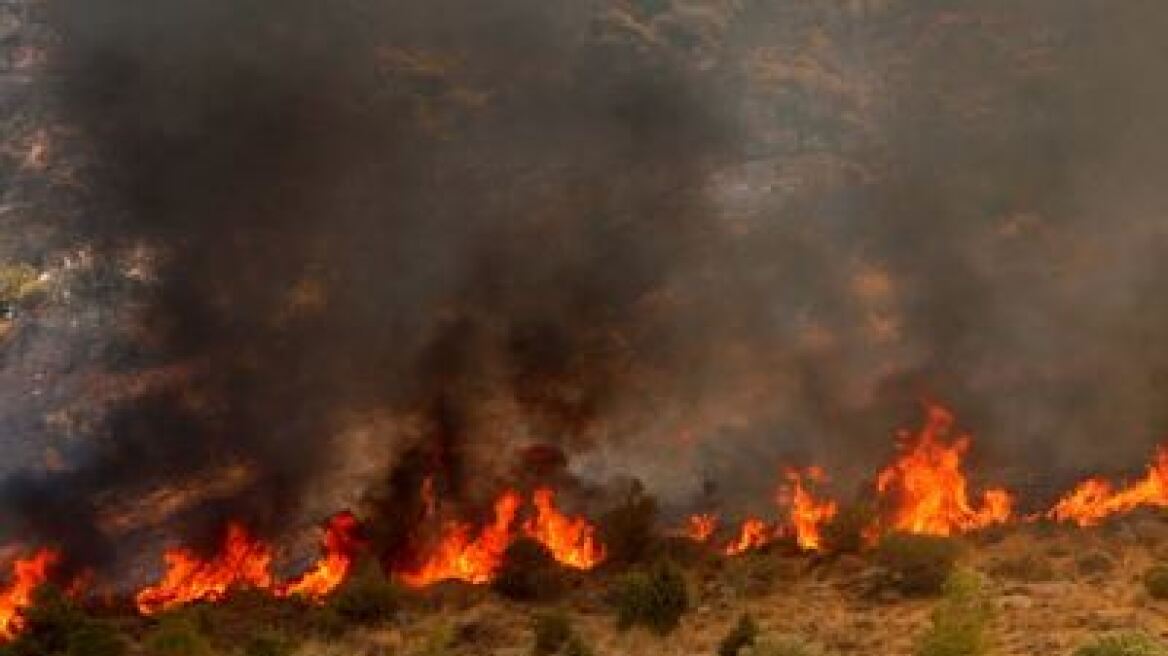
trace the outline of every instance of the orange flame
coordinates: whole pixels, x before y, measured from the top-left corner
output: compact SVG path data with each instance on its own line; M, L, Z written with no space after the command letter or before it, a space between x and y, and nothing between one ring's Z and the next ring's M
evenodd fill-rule
M489 583L502 561L503 555L513 538L512 530L521 501L520 495L512 491L507 491L494 504L494 522L483 528L478 535L472 539L473 526L462 522L451 522L446 524L437 546L420 568L412 572L399 573L400 579L410 587L421 587L444 580L459 580L476 584Z
M196 601L217 601L223 599L231 590L242 587L270 589L273 583L270 567L273 557L271 547L251 537L243 526L233 522L228 527L221 551L210 559L204 559L194 552L185 548L170 548L163 554L167 569L161 581L155 585L144 588L135 596L139 612L148 615Z
M323 544L323 554L314 566L297 578L281 587L279 592L279 596L301 596L320 601L342 583L352 567L355 554L362 543L357 534L359 523L356 517L348 511L343 511L330 518L326 527Z
M1006 490L992 489L984 493L980 509L975 509L968 498L967 485L961 461L971 442L969 435L960 435L949 444L945 441L953 424L953 415L944 408L935 405L928 408L926 424L916 436L903 431L899 436L901 454L898 460L878 474L877 489L880 494L892 497L895 503L890 528L907 532L945 536L1009 520L1011 515L1012 498Z
M821 532L822 526L832 519L837 511L837 504L831 500L818 501L804 486L804 475L809 482L818 483L824 479L823 471L817 467L810 467L803 474L793 469L786 472L788 483L780 491L779 499L780 505L790 505L790 519L798 546L805 550L819 550L822 543Z
M35 591L47 578L49 569L59 561L59 554L51 549L40 549L29 557L12 562L12 580L6 588L0 590L0 642L11 640L23 629L24 621L22 611L30 605Z
M718 520L717 516L711 513L706 513L702 514L695 514L688 517L686 524L682 531L685 536L697 542L705 542L709 540L717 528L718 524Z
M1085 480L1064 497L1049 511L1048 516L1054 520L1073 522L1081 527L1096 525L1110 515L1127 512L1142 506L1168 507L1168 450L1162 447L1158 449L1153 463L1149 465L1144 478L1116 491L1109 482L1096 478Z
M595 538L595 527L582 517L569 517L560 513L554 504L554 492L547 488L539 488L533 492L533 502L537 514L524 525L526 535L544 545L559 563L579 569L591 569L605 558L605 549Z
M738 555L764 546L772 541L775 536L775 531L763 520L755 518L749 518L743 522L740 529L739 536L730 544L725 547L724 552L728 556Z

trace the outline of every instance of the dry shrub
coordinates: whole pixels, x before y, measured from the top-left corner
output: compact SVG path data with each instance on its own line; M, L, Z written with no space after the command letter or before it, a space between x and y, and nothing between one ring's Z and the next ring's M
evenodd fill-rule
M884 537L878 546L877 561L890 575L889 584L900 592L910 595L929 595L941 592L943 585L954 569L961 553L961 546L955 539L943 537L894 533Z
M607 551L607 561L612 564L632 564L644 561L655 552L657 541L656 523L658 508L655 498L645 492L640 484L635 483L630 488L619 505L603 514L599 521L599 535Z
M521 539L512 544L505 552L502 565L492 586L495 591L508 598L520 601L546 601L556 599L563 594L567 574L545 547L536 541L528 539Z
M793 637L784 637L759 640L749 651L749 656L821 656L823 652L819 647L802 639Z
M1091 576L1107 574L1114 570L1115 564L1112 558L1103 552L1095 551L1078 557L1075 561L1075 565L1079 574L1086 576Z
M159 624L144 640L145 652L150 656L214 656L214 651L209 640L189 618L181 615L176 615L163 619Z
M1026 554L1018 557L1005 559L995 562L991 567L989 573L995 577L1025 582L1043 582L1054 581L1057 577L1054 567L1048 558L1035 554Z
M720 642L717 652L719 656L738 656L743 649L755 645L759 631L758 627L752 616L748 614L742 614L736 625Z
M329 603L328 610L337 616L352 623L370 625L386 621L392 618L400 606L401 592L395 585L386 578L379 565L373 561L366 561L361 563L355 572L334 594Z
M1168 599L1168 565L1162 564L1157 564L1148 569L1144 576L1144 585L1146 590L1151 597L1158 600L1163 600Z

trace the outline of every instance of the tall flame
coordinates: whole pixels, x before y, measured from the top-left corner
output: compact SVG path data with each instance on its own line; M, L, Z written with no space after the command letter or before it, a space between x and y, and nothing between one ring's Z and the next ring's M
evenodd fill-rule
M279 592L280 596L301 596L315 600L320 600L329 594L341 584L351 569L356 552L362 543L358 535L359 522L351 512L343 511L330 518L325 529L322 555L315 565L303 574L280 588Z
M494 521L473 537L473 526L463 522L450 522L446 524L436 547L419 568L415 571L399 573L400 579L409 586L420 587L445 580L458 580L478 584L487 583L492 579L502 561L503 556L513 537L513 527L521 502L520 496L511 490L499 497L494 506Z
M241 524L229 523L220 552L208 559L186 548L172 548L163 553L167 568L162 580L155 585L144 588L136 595L137 607L141 613L148 615L197 601L217 601L223 599L231 590L242 587L269 589L274 585L270 569L273 558L272 549L264 543L253 538Z
M953 414L938 405L928 407L926 424L917 436L902 431L899 436L901 455L896 461L878 474L877 489L880 495L890 497L894 503L890 528L907 532L945 536L1010 520L1012 500L1008 492L1000 489L986 490L980 508L975 508L968 498L966 478L962 470L962 458L970 446L971 438L967 435L961 435L951 442L945 442L953 425Z
M59 555L55 550L41 548L30 557L16 560L12 563L12 573L11 580L6 588L0 589L0 642L11 640L24 628L23 610L31 604L34 591L47 580L49 569L59 561Z
M775 530L762 520L757 518L748 518L741 525L738 537L724 548L724 553L731 556L741 554L759 548L768 544L773 540L776 534Z
M1119 490L1114 489L1110 483L1097 477L1085 480L1064 497L1049 511L1048 516L1054 520L1073 522L1082 527L1095 525L1111 515L1130 511L1142 506L1168 507L1168 449L1162 447L1157 450L1154 462L1148 465L1144 477Z
M820 483L825 477L823 471L818 467L810 467L802 473L794 469L786 471L787 484L780 490L779 501L781 505L790 505L790 520L798 546L805 550L819 550L822 545L821 531L823 526L834 517L837 511L837 504L831 500L818 501L804 485L804 478L811 483Z
M595 537L595 528L584 517L569 517L560 513L554 504L554 492L547 488L539 488L533 492L533 501L536 511L536 515L526 522L524 529L526 535L544 545L559 563L579 569L591 569L605 558L605 550Z

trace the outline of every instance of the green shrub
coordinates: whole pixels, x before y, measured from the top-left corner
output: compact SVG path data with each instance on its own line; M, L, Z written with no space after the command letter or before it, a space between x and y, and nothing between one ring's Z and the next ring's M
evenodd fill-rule
M548 656L558 653L565 646L572 636L571 624L565 612L556 610L538 613L532 618L532 628L534 635L534 642L533 653L537 656Z
M864 531L872 524L876 514L870 506L862 504L852 504L841 508L833 518L823 528L822 539L825 552L841 554L845 553L852 554L860 553L868 546Z
M528 539L521 539L509 546L504 555L502 564L492 585L495 591L508 598L521 601L545 601L557 598L563 593L566 573L546 548L538 542Z
M366 562L337 590L330 602L329 607L341 618L357 624L368 625L375 624L390 619L399 608L401 595L397 587L385 577L379 565L374 562Z
M820 656L821 650L815 646L801 639L792 637L784 637L773 639L759 640L750 652L752 656Z
M163 619L155 630L145 638L146 653L150 656L213 656L214 652L209 641L188 618L181 616L176 616Z
M1099 637L1073 651L1073 656L1168 656L1168 647L1161 642L1142 633L1128 632Z
M959 544L951 538L895 533L883 538L878 547L877 562L891 572L891 584L904 594L915 595L937 594L955 567L961 551Z
M1162 564L1157 564L1148 569L1144 576L1144 586L1150 596L1155 599L1160 600L1168 599L1168 565Z
M128 649L125 641L117 630L105 623L90 621L85 625L73 630L68 636L65 656L122 656Z
M244 656L286 656L292 652L292 646L287 638L277 632L269 631L252 637L247 642L244 649Z
M990 648L987 626L992 618L992 607L986 597L981 579L975 573L968 571L954 571L943 584L944 597L932 613L930 626L918 639L914 652L918 656L981 656L988 653Z
M744 647L753 646L758 638L758 625L749 614L742 614L734 628L720 642L717 650L718 656L737 656Z
M619 580L615 588L612 601L617 611L618 626L623 629L640 625L662 635L667 634L677 627L689 604L688 590L683 574L677 566L670 561L661 560L646 570L628 573Z
M630 564L644 561L655 550L657 533L655 527L658 510L656 500L645 492L639 483L635 483L630 488L621 504L604 514L599 521L599 536L606 549L608 563L617 564Z

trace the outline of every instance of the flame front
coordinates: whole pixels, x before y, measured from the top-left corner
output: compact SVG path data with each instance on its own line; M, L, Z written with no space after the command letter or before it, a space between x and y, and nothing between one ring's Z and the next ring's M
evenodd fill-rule
M1096 525L1110 515L1127 512L1143 506L1160 507L1168 506L1168 449L1162 447L1157 450L1154 462L1149 465L1144 478L1116 491L1109 482L1095 477L1082 482L1055 505L1048 514L1051 519L1072 522L1081 527Z
M481 585L490 582L502 561L503 555L513 538L513 527L521 502L520 496L512 491L507 491L494 504L494 521L482 529L477 536L472 538L473 526L460 521L447 523L435 548L419 569L411 572L399 573L400 579L410 587L420 587L445 580L458 580Z
M1007 491L992 488L984 493L981 508L974 508L968 497L966 478L962 470L962 458L970 446L971 438L963 434L950 443L945 441L953 424L953 415L943 407L933 405L928 408L926 424L918 435L902 433L899 440L902 453L898 460L878 474L877 487L879 494L890 498L894 503L890 525L892 529L914 533L944 536L1010 520L1012 499Z
M247 587L267 590L273 588L273 578L270 572L273 555L270 546L253 538L241 524L230 523L220 552L207 560L187 548L170 548L163 554L167 569L161 581L155 585L144 588L136 596L137 606L141 613L148 615L197 601L217 601L222 599L233 589Z
M748 518L741 526L738 537L730 544L724 548L724 553L731 556L741 554L764 546L770 543L775 537L775 531L763 520L756 518Z
M787 485L780 490L780 504L790 506L790 521L794 531L797 544L801 549L815 551L822 547L822 527L836 515L838 505L832 500L819 501L810 492L804 484L804 476L810 482L817 483L823 480L824 476L822 469L810 466L803 474L794 469L786 471Z
M343 511L333 516L327 524L323 545L323 554L314 566L296 579L281 587L279 594L283 596L301 596L315 600L321 600L341 584L351 569L355 555L362 542L357 535L359 524L357 519L351 512Z
M527 536L541 543L559 563L579 569L590 569L600 563L605 557L605 550L595 537L595 528L583 517L568 517L559 512L554 503L554 492L547 488L538 488L533 495L533 503L537 513L525 524L524 529Z
M6 588L0 589L0 642L11 640L24 628L23 610L31 604L34 591L47 580L49 569L59 561L59 553L50 549L40 549L29 557L12 562L12 573L11 580Z

